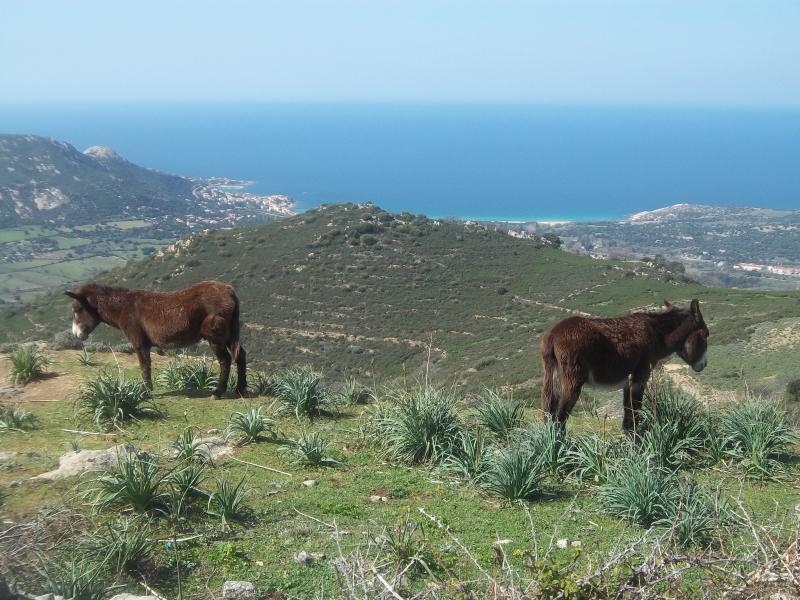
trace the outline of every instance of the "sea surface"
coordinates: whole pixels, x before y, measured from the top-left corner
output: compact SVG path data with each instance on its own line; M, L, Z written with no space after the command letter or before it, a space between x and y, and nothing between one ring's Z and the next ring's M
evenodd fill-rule
M800 111L706 109L553 107L508 105L225 104L147 104L0 105L0 133L34 133L64 140L82 150L91 145L108 145L130 160L147 167L189 176L222 176L256 181L249 191L266 194L285 194L294 198L302 210L323 203L370 201L392 211L411 211L441 217L452 216L517 220L585 220L621 218L632 213L682 202L800 209Z

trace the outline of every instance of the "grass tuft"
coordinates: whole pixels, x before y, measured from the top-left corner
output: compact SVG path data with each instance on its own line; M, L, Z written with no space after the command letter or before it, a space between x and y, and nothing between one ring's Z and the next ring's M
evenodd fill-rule
M216 488L209 496L207 510L209 515L220 518L224 528L227 528L229 522L239 519L243 514L245 496L249 492L246 479L244 477L234 484L229 478L218 478L215 480Z
M291 441L290 445L282 447L282 451L287 454L296 462L301 465L314 467L335 465L339 462L327 456L327 453L330 443L317 432L310 433L302 432L299 437Z
M106 430L112 427L119 428L121 423L127 420L145 416L160 416L162 412L153 400L149 391L142 380L138 378L128 378L121 372L112 372L104 371L99 374L97 378L84 382L80 388L78 398L79 411L90 416L99 428Z
M96 561L101 562L110 568L114 574L134 574L146 559L152 554L153 544L148 538L150 534L150 525L147 520L139 518L124 518L107 523L96 531L85 536L82 544L88 554Z
M171 445L175 459L184 462L195 462L204 463L211 462L211 456L207 445L201 441L196 432L193 428L190 427L183 430Z
M488 467L482 480L482 484L485 490L492 494L507 500L521 500L533 498L541 492L541 484L547 472L547 463L524 446L512 445L495 451L490 454Z
M116 469L100 473L92 482L92 486L86 493L86 497L91 497L91 503L95 508L104 509L115 507L129 508L141 513L153 510L161 511L169 498L162 486L167 475L161 474L159 465L154 457L129 453L120 453Z
M285 410L293 413L298 420L302 418L311 419L319 413L321 407L326 401L325 393L321 384L321 377L309 367L300 367L302 368L289 369L278 372L271 377L268 386L269 393L282 401L285 405Z
M11 368L8 378L16 385L25 385L43 376L46 367L52 363L51 358L40 348L33 344L28 344L17 347L9 356L8 359L11 363Z
M408 391L401 391L381 402L373 413L372 434L387 450L394 459L410 464L441 461L450 453L461 426L455 411L456 398L453 392L420 386Z
M14 431L26 431L35 428L37 423L35 416L31 413L18 406L4 406L0 408L0 433Z
M508 439L514 429L518 428L522 422L524 407L522 403L513 399L512 397L504 396L493 390L486 390L481 396L475 415L479 424L502 439Z
M275 426L275 421L266 417L262 412L264 408L263 406L253 407L244 412L234 412L227 427L228 435L238 435L239 439L237 443L240 446L255 442L266 434L270 435L273 439L277 437L277 432Z

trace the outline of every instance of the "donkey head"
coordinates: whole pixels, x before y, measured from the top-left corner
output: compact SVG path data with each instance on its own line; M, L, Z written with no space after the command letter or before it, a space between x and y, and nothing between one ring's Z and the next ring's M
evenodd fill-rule
M677 351L678 356L691 366L695 372L700 372L708 365L707 352L707 343L709 332L700 310L699 301L694 298L691 302L684 321L681 327L682 333L685 333L685 337L681 347Z
M73 314L72 333L81 340L86 340L94 329L100 324L101 319L97 311L90 303L86 295L79 292L64 291L65 295L74 298L71 307Z

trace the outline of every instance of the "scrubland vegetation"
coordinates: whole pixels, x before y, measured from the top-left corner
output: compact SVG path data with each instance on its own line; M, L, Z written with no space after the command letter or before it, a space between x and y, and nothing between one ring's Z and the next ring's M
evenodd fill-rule
M799 571L796 549L798 492L797 431L780 400L743 394L735 402L707 404L659 379L649 389L634 439L622 435L617 422L584 414L572 417L566 437L544 420L538 410L509 392L486 388L475 393L433 383L329 381L306 366L253 377L257 393L249 398L214 401L197 393L195 370L205 359L185 356L157 360L155 393L145 391L130 359L105 354L100 365L86 366L74 351L57 353L57 366L82 373L83 379L71 398L21 409L8 402L0 418L3 448L17 453L0 462L0 484L3 494L0 568L23 589L71 594L76 598L102 598L113 589L140 590L143 582L166 597L209 597L227 578L252 580L263 597L340 598L430 597L569 598L636 596L700 597L710 589L743 596L788 590ZM61 480L32 481L27 478L53 468L59 455L112 447L118 454L110 467Z

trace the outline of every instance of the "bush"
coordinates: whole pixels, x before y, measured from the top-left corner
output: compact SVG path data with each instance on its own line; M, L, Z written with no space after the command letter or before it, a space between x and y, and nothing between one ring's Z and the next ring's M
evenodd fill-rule
M671 529L674 541L679 545L686 548L696 546L707 547L721 524L720 512L714 499L697 485L693 480L686 479L680 482L679 496L668 516L654 523L655 526L661 526Z
M514 442L524 448L526 452L538 458L542 463L542 467L554 475L564 475L570 470L569 453L569 443L563 432L549 418L543 422L535 423L524 429L519 429L514 432Z
M490 443L483 431L480 427L474 434L467 429L459 432L450 454L443 461L444 468L456 475L475 482L481 482L489 464Z
M108 429L112 427L119 427L123 421L142 416L161 416L161 411L152 399L149 391L140 378L128 378L121 372L102 372L96 379L88 380L81 385L78 397L79 411L91 416L97 426L102 429Z
M374 422L373 433L386 448L393 458L409 464L425 462L439 462L450 453L460 428L460 424L454 410L456 399L453 393L429 387L417 387L410 391L400 391L390 401L384 400L381 408L373 412Z
M153 546L148 537L150 533L150 526L148 520L124 518L107 523L100 529L84 537L82 544L87 554L97 561L109 566L115 574L129 573L134 574L141 565L152 553Z
M25 431L35 428L36 424L36 419L33 414L17 406L5 406L0 408L0 433L14 431Z
M43 563L39 573L45 580L49 593L58 596L72 600L102 600L106 592L101 580L102 575L101 564L94 564L84 558L74 558L68 562L48 561Z
M269 434L273 439L277 437L277 432L275 428L275 421L266 417L262 412L264 407L259 406L257 407L252 407L245 412L237 412L232 414L227 430L230 435L239 435L238 445L242 446L256 441L265 434Z
M22 345L12 352L8 358L12 364L9 379L16 385L24 385L42 376L46 367L52 362L49 356L46 355L43 350L32 344L27 345Z
M115 352L127 354L133 354L134 350L133 346L128 342L121 342L123 343L116 344L111 346L111 349Z
M784 469L781 461L788 453L788 448L796 438L787 420L786 414L782 406L775 402L756 398L748 398L744 402L734 405L721 413L719 427L725 453L738 462L740 467L748 477L764 479L773 477Z
M610 469L615 462L620 459L626 449L632 451L629 443L625 441L602 438L594 434L576 436L572 439L566 455L566 460L572 470L572 475L582 482L590 481L596 484L603 484L607 482Z
M175 459L185 462L198 462L202 463L211 462L211 458L210 453L206 444L200 441L194 429L190 427L185 429L172 444Z
M604 511L611 515L630 521L644 527L649 527L657 522L670 518L674 513L674 509L679 495L678 482L674 474L650 457L640 453L630 453L611 467L608 474L608 481L599 488L598 499Z
M235 484L226 478L218 478L216 481L216 490L209 495L207 511L209 515L217 517L221 519L223 527L227 527L228 522L238 519L242 515L242 511L244 507L244 499L248 491L246 478L242 478Z
M292 412L298 420L303 417L310 419L317 415L326 398L321 383L321 377L308 367L284 370L274 375L268 385L271 393L285 404L285 410Z
M510 397L504 397L495 391L487 390L482 395L476 410L477 421L484 427L502 439L507 439L515 428L519 427L522 421L524 406L519 402Z
M78 358L79 364L83 366L94 366L95 364L93 360L92 355L84 348Z
M282 447L282 450L292 458L298 464L312 467L334 465L339 462L327 457L327 451L330 443L317 432L309 434L302 432L299 437L291 441L290 445Z
M709 443L711 437L711 425L707 412L695 398L670 386L655 384L646 389L641 414L642 448L660 464L666 467L675 468L689 464L701 456Z
M102 342L89 341L91 342L84 342L83 347L87 352L95 353L98 352L109 352L111 347L107 344Z
M334 398L337 403L347 406L362 404L367 404L375 399L372 393L367 387L360 385L355 378L348 378L345 382L335 394Z
M129 452L120 454L115 470L103 472L92 481L92 486L86 493L86 497L92 497L91 504L97 508L104 509L119 506L132 509L137 512L144 512L154 510L163 511L169 497L162 487L166 480L166 475L161 474L158 462L151 456Z
M84 345L82 341L69 330L67 330L56 333L50 346L55 350L77 350L82 349Z
M490 457L488 467L482 481L484 489L493 494L508 500L515 500L530 499L541 492L541 483L546 474L546 466L545 461L530 452L527 448L513 445L493 452Z

